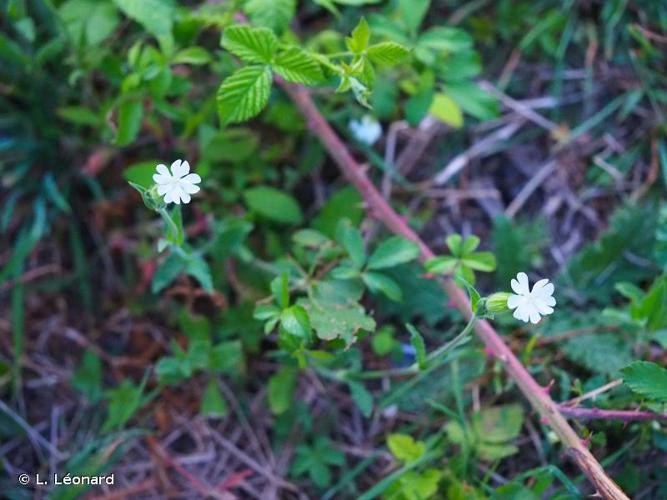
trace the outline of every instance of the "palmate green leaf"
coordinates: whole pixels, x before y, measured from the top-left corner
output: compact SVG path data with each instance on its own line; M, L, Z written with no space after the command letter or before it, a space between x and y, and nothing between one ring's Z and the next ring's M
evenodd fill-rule
M635 392L646 398L663 403L667 403L667 369L655 363L643 361L635 361L621 370L624 383L630 387Z
M463 124L463 115L460 106L444 93L436 93L433 98L429 112L434 117L440 121L455 128L460 128Z
M284 79L290 82L308 85L316 84L324 80L324 76L319 63L309 53L298 47L294 46L285 49L278 54L273 62L273 70Z
M244 9L250 18L253 24L269 28L279 33L285 30L294 16L296 7L296 0L249 0L245 5Z
M272 80L272 75L269 66L249 66L240 69L224 80L217 93L217 104L219 117L222 125L242 122L259 114L268 102Z
M458 263L458 259L452 256L439 256L428 260L425 264L425 268L429 273L438 274L448 274L453 272L456 268Z
M244 61L252 63L263 63L267 64L271 62L278 46L278 41L275 35L270 29L264 28L256 28L244 25L229 26L225 31L221 43L224 48Z
M381 243L372 254L368 261L368 269L375 270L391 267L411 261L418 257L419 253L419 249L418 245L411 241L397 236L394 236Z
M362 17L352 32L351 37L346 38L346 44L349 50L356 54L360 54L367 48L370 38L370 28L366 20Z
M394 42L382 42L368 48L367 53L368 58L374 63L382 65L395 65L404 59L410 52L406 47Z

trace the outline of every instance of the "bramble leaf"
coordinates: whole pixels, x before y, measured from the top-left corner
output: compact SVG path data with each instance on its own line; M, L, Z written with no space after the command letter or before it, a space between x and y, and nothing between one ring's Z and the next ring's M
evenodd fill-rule
M252 63L265 63L267 64L271 62L278 46L278 40L273 32L267 28L258 28L242 25L230 26L225 31L221 43L224 48L244 61Z
M224 80L217 93L217 104L220 120L222 125L242 122L259 114L268 102L272 79L271 69L267 66L248 66L240 69Z
M655 363L643 361L635 361L621 370L623 377L624 383L630 387L633 391L649 399L655 400L663 403L667 403L667 369Z
M276 73L289 82L304 84L315 84L322 81L324 77L320 66L316 59L307 52L298 47L289 47L277 55L273 63L273 68Z

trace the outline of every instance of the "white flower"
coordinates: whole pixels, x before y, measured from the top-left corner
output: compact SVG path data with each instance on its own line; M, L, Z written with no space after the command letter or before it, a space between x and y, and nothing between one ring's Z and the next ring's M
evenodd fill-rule
M195 173L190 173L190 167L188 161L175 160L171 165L171 174L165 164L157 164L157 173L153 175L153 179L157 185L157 190L159 195L164 196L164 202L180 204L182 201L185 205L191 201L191 194L197 193L201 188L195 184L201 183L201 179L199 175Z
M348 127L356 139L360 142L369 145L374 144L380 137L382 133L382 128L379 122L369 115L364 115L361 120L354 119L350 121Z
M515 309L513 316L522 321L537 324L540 320L542 315L552 314L557 301L553 298L554 286L548 279L543 279L536 282L530 291L528 277L525 273L521 272L517 274L517 279L511 279L511 287L516 294L510 295L507 301L508 308Z

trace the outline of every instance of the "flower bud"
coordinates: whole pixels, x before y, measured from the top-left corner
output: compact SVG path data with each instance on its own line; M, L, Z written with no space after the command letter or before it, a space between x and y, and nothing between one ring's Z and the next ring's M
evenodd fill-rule
M159 211L167 206L165 202L164 203L163 197L158 194L158 185L154 185L143 193L142 192L142 197L145 205L150 209L155 211Z
M506 292L498 292L489 296L486 303L487 311L491 313L500 313L508 310L507 302L511 294Z

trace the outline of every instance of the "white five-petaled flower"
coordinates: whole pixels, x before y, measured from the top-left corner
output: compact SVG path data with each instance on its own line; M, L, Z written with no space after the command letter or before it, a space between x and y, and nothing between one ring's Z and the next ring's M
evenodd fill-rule
M369 145L374 144L380 137L382 133L382 128L379 122L368 114L363 116L361 120L352 119L349 123L349 129L357 140L362 143Z
M537 324L540 320L542 316L550 314L554 312L553 306L557 304L553 296L554 286L548 279L543 279L536 282L530 291L528 277L526 273L520 272L515 279L510 280L512 289L516 294L510 295L507 301L507 307L514 310L513 316L522 321Z
M197 184L201 182L200 176L195 173L190 173L190 167L188 162L179 159L171 163L171 173L165 164L160 164L156 166L157 173L153 175L153 179L157 186L158 194L164 197L164 203L188 204L191 200L191 195L198 192L200 188Z

